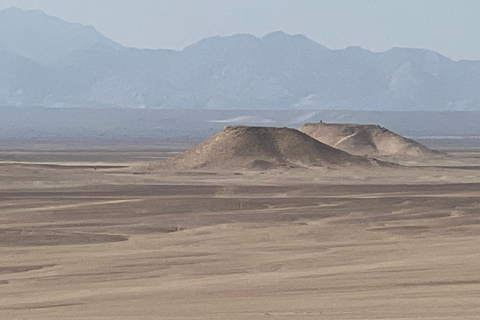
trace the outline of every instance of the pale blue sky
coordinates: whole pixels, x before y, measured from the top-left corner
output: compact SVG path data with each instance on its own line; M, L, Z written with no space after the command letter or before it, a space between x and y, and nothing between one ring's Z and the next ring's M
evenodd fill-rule
M159 48L180 49L205 37L238 33L248 33L260 36L270 32L280 30L293 34L302 34L332 49L337 49L357 45L373 51L383 51L395 46L424 48L437 51L455 60L466 59L480 60L480 0L298 0L0 0L0 10L12 6L24 9L39 9L49 14L71 22L78 22L96 27L101 33L123 45L144 48Z

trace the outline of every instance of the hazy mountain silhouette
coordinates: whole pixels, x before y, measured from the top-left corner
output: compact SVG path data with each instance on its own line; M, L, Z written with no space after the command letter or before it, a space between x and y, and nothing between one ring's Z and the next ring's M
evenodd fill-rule
M37 10L24 11L17 8L8 8L0 12L0 46L15 52L18 54L33 60L47 64L51 63L65 54L78 49L88 48L99 43L121 49L120 45L105 37L92 27L83 25L76 23L69 23L59 18L48 16L41 11Z
M180 51L166 50L143 50L123 47L100 34L93 28L51 17L39 11L28 11L12 8L0 12L0 104L16 106L82 106L95 107L215 109L282 109L419 110L478 110L480 106L480 61L453 61L435 52L419 49L394 48L386 52L376 53L357 47L351 47L344 50L331 50L303 36L275 32L260 38L251 35L239 34L227 37L215 37L204 39Z

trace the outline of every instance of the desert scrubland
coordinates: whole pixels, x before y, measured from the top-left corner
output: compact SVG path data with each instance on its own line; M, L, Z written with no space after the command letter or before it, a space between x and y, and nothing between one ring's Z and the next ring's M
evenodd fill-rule
M48 144L32 146L8 145L0 149L0 319L478 319L480 312L480 150L462 151L461 142L456 145L455 154L433 159L396 161L403 166L345 166L333 163L310 167L294 166L235 168L189 168L162 165L160 159L174 157L187 146L169 144L123 146L103 145L95 147Z

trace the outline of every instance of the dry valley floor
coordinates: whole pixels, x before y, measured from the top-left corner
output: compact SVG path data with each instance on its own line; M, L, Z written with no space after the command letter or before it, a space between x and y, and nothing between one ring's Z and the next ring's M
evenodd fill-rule
M152 158L169 157L179 150L172 148L124 148L120 151L104 145L96 151L46 147L37 150L15 149L2 150L0 171L0 319L386 319L478 319L480 312L480 153L456 153L455 157L428 165L410 163L411 167L381 168L374 170L323 168L233 172L196 170L172 172L157 170L149 164Z

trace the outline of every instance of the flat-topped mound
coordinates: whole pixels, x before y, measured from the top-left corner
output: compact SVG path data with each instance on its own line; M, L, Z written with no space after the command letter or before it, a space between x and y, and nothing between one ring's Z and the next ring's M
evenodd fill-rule
M421 158L440 157L442 153L432 150L421 144L397 134L385 128L378 125L348 124L328 123L308 123L299 128L300 131L305 133L323 143L355 155L378 156L398 156L410 158Z
M341 165L345 166L354 165L366 165L379 164L377 160L369 159L364 157L354 156L325 144L295 129L270 127L228 126L223 130L171 160L169 164L178 168L191 169L202 168L217 169L236 169L240 168L255 169L269 169L283 167L301 167Z

